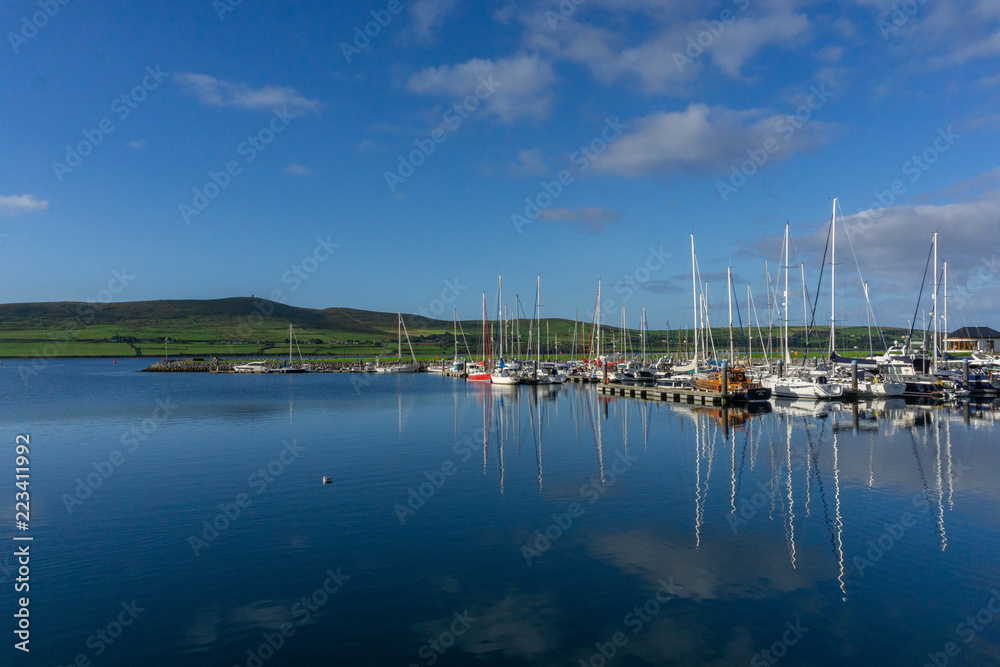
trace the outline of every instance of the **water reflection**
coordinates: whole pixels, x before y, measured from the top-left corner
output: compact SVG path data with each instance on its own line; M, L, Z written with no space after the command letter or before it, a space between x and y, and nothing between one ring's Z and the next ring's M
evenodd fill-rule
M37 601L61 654L74 655L105 614L125 597L146 600L157 621L135 629L134 643L162 649L166 636L195 654L127 661L124 641L110 660L129 664L234 664L329 567L343 566L353 579L309 626L302 626L275 664L314 664L335 646L345 664L408 664L465 609L480 620L451 647L441 664L577 664L621 628L623 615L671 578L683 590L622 649L620 664L743 664L776 639L774 630L799 617L811 630L787 664L892 664L917 661L954 634L954 628L996 582L999 453L994 445L998 404L909 405L898 399L852 404L779 401L754 410L644 401L598 394L593 387L485 387L442 377L376 377L356 392L349 376L291 376L279 384L234 377L133 378L150 393L127 404L126 422L106 423L113 410L75 388L62 399L76 410L47 417L27 399L10 410L31 416L37 440L53 444L38 483L51 554L60 556L59 567L45 570L48 594ZM177 393L182 407L72 516L64 512L59 497L104 459L132 420L147 417L157 397ZM283 439L295 437L306 448L301 462L289 467L199 556L191 554L185 539L247 487L247 477L276 457ZM550 548L529 566L519 550L577 503L585 510L553 535ZM915 523L889 542L885 530L907 513ZM140 575L121 578L120 562L134 562ZM330 489L316 484L320 471L337 473ZM981 664L975 651L986 639L964 649L968 664ZM580 487L599 491L592 503ZM392 508L405 506L405 523Z

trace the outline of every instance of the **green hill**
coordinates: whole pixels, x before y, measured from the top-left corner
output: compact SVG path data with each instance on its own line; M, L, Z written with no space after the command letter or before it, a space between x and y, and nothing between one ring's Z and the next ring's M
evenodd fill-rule
M397 345L397 314L345 308L310 309L249 297L235 297L211 300L164 300L102 304L68 302L0 304L0 357L148 356L162 357L165 351L171 356L243 356L288 354L288 329L291 324L303 355L366 357L395 356ZM403 314L404 322L417 357L451 356L454 349L453 322ZM548 340L547 348L570 352L575 322L553 318L541 322L542 340ZM647 344L655 351L690 349L693 340L690 331L650 331ZM480 349L481 320L460 321L459 354L466 353L466 342L473 355ZM861 327L837 329L844 353L868 350L867 331ZM602 336L607 350L621 349L619 327L605 326ZM809 334L809 351L820 352L826 348L827 330L818 328ZM806 342L801 327L790 329L792 347L802 349ZM717 328L712 332L718 349L728 347L728 332ZM590 338L590 322L576 325L578 339ZM520 329L522 346L527 347L530 324L522 319ZM629 350L640 348L638 331L629 331ZM902 329L886 330L886 337L900 338ZM759 351L760 343L755 330L754 347ZM742 337L736 334L737 347L742 348ZM404 356L409 356L404 339Z

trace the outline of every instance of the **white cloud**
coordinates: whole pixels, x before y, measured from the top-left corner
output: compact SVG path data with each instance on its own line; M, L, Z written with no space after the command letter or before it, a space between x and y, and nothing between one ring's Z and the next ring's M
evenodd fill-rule
M915 11L904 11L896 0L854 0L860 5L875 9L878 13L877 29L880 35L897 47L899 54L909 61L924 62L935 69L961 65L970 61L995 58L1000 54L1000 4L993 0L943 0L918 4Z
M128 143L130 147L136 150L142 150L146 146L147 142L146 140L133 140Z
M48 200L43 200L39 201L34 195L27 194L25 195L16 195L0 196L0 210L8 215L12 215L48 209Z
M905 205L868 210L838 218L837 257L845 266L837 272L838 302L858 304L864 313L864 295L858 271L870 282L872 302L883 324L903 325L913 314L933 233L939 232L939 262L949 262L949 327L990 323L975 321L984 313L996 313L1000 307L1000 260L994 240L1000 227L1000 191L994 190L987 195L973 200L942 205ZM798 261L805 261L807 275L817 276L828 234L828 220L791 241ZM776 258L781 251L780 235L770 235L745 247L746 256L769 255ZM995 169L966 183L980 185L995 181L997 174ZM929 272L920 308L924 311L930 309L929 293L933 277ZM955 188L962 190L966 184L958 184Z
M520 150L517 154L517 161L510 165L511 170L514 174L524 176L536 176L548 174L550 170L544 159L541 146L536 148Z
M178 73L173 76L175 81L187 93L192 95L202 103L213 107L236 107L248 109L270 109L276 107L286 107L294 111L310 111L318 109L319 101L308 99L293 88L277 86L267 86L255 89L245 84L215 78L209 75L193 73Z
M448 14L452 12L457 4L457 0L415 0L410 6L409 10L413 23L413 31L417 41L425 43L433 40L437 31L443 24Z
M710 52L713 59L726 74L733 78L739 77L744 64L764 48L772 45L785 46L796 45L807 37L809 22L806 15L781 12L756 18L749 17L737 21L724 30L710 47Z
M812 150L828 143L840 126L811 120L797 127L784 115L769 115L764 109L735 110L692 103L684 111L656 113L631 122L632 131L611 144L607 152L593 164L597 170L631 176L659 173L691 172L698 173L726 171L732 164L747 158L747 151L760 149L769 141L778 148L769 154L769 159L778 160L799 152Z
M290 164L285 168L285 172L292 175L307 175L312 173L312 170L302 165L296 164Z
M601 83L610 84L621 78L635 78L647 94L686 94L689 84L713 61L730 78L741 78L743 67L767 46L794 47L809 41L810 23L806 14L794 12L794 4L777 1L752 4L744 14L737 3L705 8L704 4L687 0L591 0L569 13L560 12L558 3L546 4L543 8L519 13L509 7L495 15L496 20L507 23L514 14L525 26L524 43L530 49L544 52L555 58L585 65ZM728 21L723 21L722 10L729 10ZM643 26L634 31L628 26Z
M552 104L552 84L556 78L550 65L536 54L528 55L521 54L511 58L494 61L487 59L474 59L462 64L432 67L413 74L408 81L408 89L415 93L449 98L456 103L479 92L485 99L483 103L485 109L504 123L510 123L519 118L543 119L548 115Z
M992 195L997 183L1000 183L1000 167L997 167L982 173L973 178L934 192L928 193L927 197L931 197L941 195L951 198L966 198L980 194L985 189L990 189L988 194Z

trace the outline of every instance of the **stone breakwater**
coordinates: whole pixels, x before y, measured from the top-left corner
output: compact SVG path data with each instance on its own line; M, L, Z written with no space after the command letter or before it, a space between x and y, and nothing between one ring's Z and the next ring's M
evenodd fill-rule
M217 361L219 362L207 361L175 360L177 361L159 361L142 370L146 372L209 372L213 370L224 373L232 372L233 365L247 363L243 360ZM360 369L357 362L343 361L307 361L313 372L359 372ZM276 366L283 362L275 361Z

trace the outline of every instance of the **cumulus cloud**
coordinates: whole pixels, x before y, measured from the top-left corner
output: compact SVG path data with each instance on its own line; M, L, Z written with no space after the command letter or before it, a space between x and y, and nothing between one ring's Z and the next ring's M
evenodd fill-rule
M410 5L409 13L412 18L413 33L418 42L431 42L447 17L454 9L458 3L457 0L417 0Z
M830 141L838 129L838 125L811 120L801 124L796 118L757 109L737 110L691 103L684 111L656 113L631 122L632 131L611 144L606 154L594 163L596 170L631 176L661 173L693 172L698 173L726 171L732 165L747 158L747 151L761 149L767 141L778 148L768 156L772 160L786 158L794 153L816 149Z
M555 77L551 65L536 54L521 54L514 57L495 61L488 59L473 59L465 63L428 68L414 74L409 78L407 86L411 92L459 101L478 94L486 99L482 103L485 109L503 123L511 123L519 118L542 119L548 116L552 103L552 87Z
M0 196L0 211L8 215L13 215L44 210L48 208L48 200L38 200L35 195L29 194L24 195L14 195Z
M994 0L940 0L933 3L919 4L916 11L906 11L894 0L854 0L861 6L872 9L879 14L878 29L881 36L899 49L899 53L911 61L916 57L934 68L944 68L961 65L971 61L995 58L1000 54L1000 5Z
M297 164L290 164L285 168L285 172L292 175L307 175L312 173L312 170L307 167Z
M499 22L509 22L513 15L525 25L524 41L527 47L555 58L584 65L605 85L623 78L637 80L645 92L652 94L683 94L708 64L713 63L728 77L740 78L747 63L768 47L791 48L810 41L810 23L806 14L795 12L794 3L774 2L706 8L704 4L687 0L592 0L569 13L562 11L557 3L543 4L543 8L517 12L509 7L494 16ZM722 20L722 9L732 12ZM642 27L633 30L630 25Z
M949 265L949 312L952 327L983 324L972 320L984 312L996 312L1000 305L1000 258L993 240L1000 225L1000 191L994 191L975 200L941 205L911 204L862 211L842 217L838 213L837 258L845 264L843 271L838 268L837 299L853 300L864 311L864 295L859 273L870 282L872 301L883 322L899 325L912 318L933 234L938 231L939 261ZM805 262L807 275L817 275L828 234L828 220L796 235L796 226L791 227L796 260ZM745 247L745 255L752 256L756 253L777 258L781 245L780 235L770 235ZM930 309L928 281L921 310ZM993 179L993 173L987 172L978 181L983 182Z
M266 86L254 89L246 84L216 78L209 75L188 72L174 74L174 80L183 90L205 105L217 107L234 107L248 109L269 109L277 107L287 107L293 111L312 111L318 109L319 101L308 99L294 88L277 86Z

